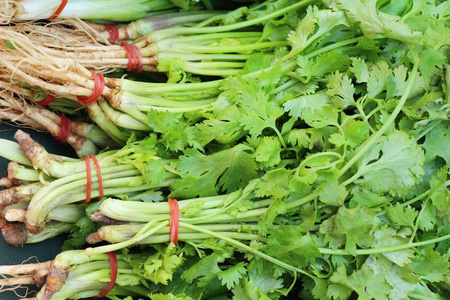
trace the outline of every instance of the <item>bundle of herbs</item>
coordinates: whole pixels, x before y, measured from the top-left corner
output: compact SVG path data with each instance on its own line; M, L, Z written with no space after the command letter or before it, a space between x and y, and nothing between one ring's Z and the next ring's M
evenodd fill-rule
M63 251L48 270L47 282L36 299L61 299L96 295L110 281L119 291L130 282L136 284L141 295L118 293L107 294L112 299L131 299L145 297L152 299L284 299L290 297L305 299L444 299L449 292L450 200L450 122L449 1L356 1L338 0L321 2L307 8L306 14L288 13L266 24L264 29L287 26L289 46L270 53L257 53L248 58L242 71L225 79L195 83L139 83L120 78L121 93L129 91L143 100L151 94L198 99L206 92L213 99L208 110L176 111L157 109L141 110L153 132L143 140L130 142L120 151L123 164L134 167L137 176L157 187L169 182L161 190L124 197L113 195L86 208L87 215L78 220L66 245L80 247L80 243L109 242L77 252ZM125 260L124 273L142 276L135 281L114 281L111 275L117 271L107 263L96 267L86 262L91 258L106 261L113 251ZM47 217L27 213L26 220L33 227L41 226ZM99 270L95 273L70 275L72 264ZM101 227L90 221L97 218L112 223ZM144 255L133 266L131 252ZM58 84L50 83L44 89L61 88ZM84 81L86 90L93 87Z

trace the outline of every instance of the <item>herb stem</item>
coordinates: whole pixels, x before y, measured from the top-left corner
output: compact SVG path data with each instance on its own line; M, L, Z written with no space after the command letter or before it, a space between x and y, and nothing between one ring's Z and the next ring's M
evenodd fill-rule
M378 140L391 126L400 112L408 97L410 93L414 83L418 69L418 64L416 63L413 68L408 81L407 85L403 94L394 110L388 119L379 130L369 137L367 141L355 154L343 167L340 171L338 177L342 177L367 151L371 149Z
M418 215L415 221L414 228L413 227L413 232L411 235L409 242L410 244L413 242L417 232L419 224L420 219L428 203L429 198L427 198L424 202Z
M228 242L259 257L271 262L287 270L289 270L295 273L300 273L305 275L313 279L317 278L308 272L283 262L275 258L253 248L247 245L228 237L222 235L199 226L194 225L182 222L180 222L180 226L201 232L205 233L212 236Z
M407 243L399 245L384 247L369 249L356 249L356 256L362 255L366 255L386 253L395 252L410 248L433 244L446 240L450 239L450 234L440 237L424 241L411 243ZM352 255L347 251L338 249L336 250L324 248L319 248L319 252L322 254L333 255Z

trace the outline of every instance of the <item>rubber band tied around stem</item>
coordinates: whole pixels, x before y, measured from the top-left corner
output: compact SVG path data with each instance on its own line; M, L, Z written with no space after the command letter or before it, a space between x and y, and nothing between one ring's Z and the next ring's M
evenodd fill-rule
M142 59L142 54L140 49L134 44L130 44L126 42L122 42L121 45L125 50L127 52L128 62L127 66L126 71L130 71L135 70L139 73L142 72L143 68Z
M109 42L113 45L118 45L119 37L119 30L116 24L104 24L105 28L109 33Z
M70 119L67 118L64 113L61 115L60 122L60 129L59 134L54 138L57 140L65 143L66 142L67 142L70 136L71 130L71 123Z
M59 16L67 4L68 2L68 0L62 0L60 5L55 11L52 15L52 16L47 19L48 20L52 21L53 20L54 20L59 17Z
M178 201L175 199L170 199L169 197L168 201L170 208L170 213L171 217L170 222L170 241L175 244L178 242L179 221L179 208Z
M99 200L103 199L104 192L102 178L100 166L97 159L94 155L89 155L91 156L84 156L83 158L85 162L86 168L86 175L87 179L86 186L86 197L84 201L81 203L88 203L91 201L92 187L92 176L90 160L88 159L92 159L94 163L97 174L99 189Z
M48 94L47 95L44 99L40 101L36 101L36 103L42 106L46 106L50 104L54 101L55 97L55 96Z
M81 104L86 106L91 104L101 97L103 90L105 86L104 78L103 74L99 73L97 73L91 70L90 72L91 72L94 82L94 88L91 95L89 96L77 96L77 99Z
M106 296L113 288L115 284L117 278L118 270L118 263L117 258L114 252L108 252L106 253L109 257L110 265L110 280L108 283L107 287L98 294L95 298L101 298Z

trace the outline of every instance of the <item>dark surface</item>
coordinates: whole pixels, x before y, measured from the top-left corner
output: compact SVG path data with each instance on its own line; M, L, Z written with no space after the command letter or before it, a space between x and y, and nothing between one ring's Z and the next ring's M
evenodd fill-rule
M28 244L21 247L14 247L5 243L2 237L0 237L0 265L7 265L20 264L31 257L35 257L28 262L36 262L37 258L41 262L51 260L59 253L64 237L63 235L44 242L36 244ZM74 151L68 146L54 140L52 136L48 134L28 129L20 128L23 130L31 134L31 137L43 145L51 153L59 154L74 157L76 157ZM0 138L3 139L14 140L14 133L19 128L2 123L0 126ZM12 292L0 292L0 300L15 300L20 298ZM8 161L4 158L0 158L0 177L4 177L7 176L7 169L6 169ZM19 295L23 296L25 292L24 288L23 290L18 290ZM1 146L1 139L0 141L0 148Z

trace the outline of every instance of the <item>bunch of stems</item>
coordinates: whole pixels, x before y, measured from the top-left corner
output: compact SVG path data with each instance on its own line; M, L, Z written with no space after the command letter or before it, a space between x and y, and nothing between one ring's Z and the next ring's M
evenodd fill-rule
M109 256L105 254L101 254L92 256L87 256L85 252L81 250L73 250L60 253L54 260L41 263L32 263L20 265L4 266L0 266L0 274L3 278L0 282L1 287L0 291L9 286L16 290L25 285L32 285L41 289L34 297L25 299L32 300L43 300L47 299L58 300L85 298L94 297L107 287L110 277L111 269ZM117 281L121 282L120 286L116 285L108 294L110 296L124 296L146 297L155 290L150 290L150 286L155 289L155 285L141 274L137 274L130 263L130 259L144 261L148 258L149 253L142 252L130 255L117 254Z
M199 112L212 110L220 92L224 80L217 80L194 83L160 83L136 81L124 78L115 78L105 77L105 87L102 94L103 98L88 106L87 110L92 120L99 126L119 145L124 145L130 136L131 132L140 133L150 132L147 112L152 111L163 111L172 113ZM29 40L24 39L15 41L21 45L16 50L12 50L3 45L11 54L19 51L27 58L20 60L12 56L18 63L10 63L6 60L0 61L0 67L7 76L8 82L26 82L50 93L76 101L76 95L87 96L91 94L95 86L90 72L81 65L70 59L59 59L49 60L46 53L29 51L32 47ZM297 64L291 52L273 65L280 68L280 72L292 78L282 88L294 85L300 81L294 70ZM325 52L340 48L351 47L360 41L362 37L354 37L335 41L319 49L306 54L304 58L311 59ZM255 78L268 69L264 69L241 75L247 78ZM307 40L308 45L321 37L316 35ZM36 100L36 96L29 99ZM68 86L67 82L72 82Z
M15 88L25 93L12 94L13 93L0 90L0 119L29 127L39 131L45 131L50 133L53 137L57 137L61 131L61 115L53 111L22 98L29 90L20 88ZM82 157L95 154L101 150L110 147L116 147L115 143L108 136L101 128L94 124L74 120L70 120L70 132L67 139L67 143L73 148L79 157Z
M10 244L17 245L39 241L64 232L68 232L73 226L84 215L82 202L87 198L86 189L88 177L92 183L92 192L90 196L94 199L100 197L99 178L96 169L92 167L92 179L87 174L85 161L81 159L74 159L48 153L40 144L36 142L25 132L18 130L15 136L19 144L6 140L1 140L0 155L11 161L8 166L8 178L10 182L18 182L19 184L4 190L0 191L0 205L3 220L2 231L5 238ZM167 187L176 179L177 175L168 172L163 181L157 184L147 183L142 174L133 164L120 164L116 155L117 150L109 150L101 153L96 156L101 172L103 191L105 196L134 194L143 191L156 190Z
M123 22L136 20L164 12L173 10L176 6L169 0L125 0L120 1L102 0L91 1L89 0L72 0L67 2L58 16L64 18L77 18L91 20L102 20L119 21ZM46 19L50 18L61 5L61 0L45 0L41 1L27 0L5 0L0 2L0 24L7 24L11 22Z
M23 34L32 40L43 44L50 47L63 47L84 48L102 45L111 45L110 41L112 36L108 29L108 24L99 24L75 18L60 18L50 22L41 21L23 22L11 24L9 29ZM223 14L223 12L217 11L195 11L187 12L177 11L175 12L163 13L131 22L125 23L114 24L117 28L117 42L131 40L135 40L154 31L172 27L181 26L187 27L194 26L198 26L200 22L213 17L217 18Z
M160 20L150 20L149 24L142 22L149 27L162 28L150 32L141 38L134 44L139 50L142 57L142 67L143 71L160 72L173 72L173 70L199 75L226 77L237 74L245 66L245 62L254 52L273 52L277 48L289 45L286 41L270 41L263 34L263 24L287 13L302 8L312 1L304 0L258 18L238 22L230 25L202 26L208 20L198 23L210 15L209 19L216 20L220 13L210 14L195 14L189 17L197 22L197 26L173 26L166 28L154 24ZM71 58L85 67L102 71L129 68L129 57L131 53L119 45L107 45L89 44L84 47L76 45L58 44L47 44L37 43L30 40L27 47L34 47L34 52L46 53L50 60ZM15 33L10 35L8 41L16 48L24 47L19 40L25 39L12 27L11 30ZM185 16L175 16L173 22L163 24L166 26L185 19ZM140 28L145 26L133 26L129 29ZM18 53L10 52L12 56Z

